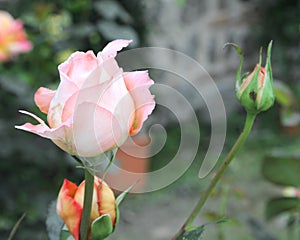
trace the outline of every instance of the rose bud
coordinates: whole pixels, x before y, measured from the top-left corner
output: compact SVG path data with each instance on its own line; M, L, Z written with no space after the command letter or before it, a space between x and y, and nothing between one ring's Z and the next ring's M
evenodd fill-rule
M24 31L22 22L19 20L14 20L12 16L8 13L4 11L0 11L0 61L4 62L14 57L20 53L29 52L32 48L32 44L27 39L27 37L25 31Z
M57 211L58 215L62 218L72 236L77 240L79 239L80 231L80 226L82 214L84 198L85 180L79 186L65 179L59 193L57 201ZM99 178L95 177L91 214L90 221L91 225L101 217L104 216L109 217L110 220L107 231L108 229L107 236L111 233L114 226L116 222L117 212L117 208L115 200L114 194L107 184ZM107 230L105 229L98 229L99 231L104 232ZM89 234L91 237L91 228Z
M27 123L22 126L17 126L16 128L34 133L46 138L50 139L63 150L70 154L85 157L94 157L120 146L124 143L128 136L136 135L140 130L144 122L155 107L154 96L150 93L149 89L153 82L150 78L147 71L124 72L118 65L115 59L117 52L128 45L131 41L125 40L117 40L110 42L96 57L92 51L84 52L75 52L63 63L58 67L61 81L56 91L41 87L36 91L34 99L36 104L42 112L47 114L48 126L43 120L32 114L22 110L21 112L29 115L36 119L40 124L34 125Z
M240 64L237 75L236 84L236 93L237 97L241 103L249 113L257 114L262 111L268 110L274 103L275 98L274 94L273 85L272 71L271 64L271 56L272 40L268 47L267 58L266 62L265 67L261 67L262 57L260 52L259 62L256 66L254 70L249 74L244 74L241 78L240 76L242 61L242 54L240 49L236 45L234 46L240 55Z

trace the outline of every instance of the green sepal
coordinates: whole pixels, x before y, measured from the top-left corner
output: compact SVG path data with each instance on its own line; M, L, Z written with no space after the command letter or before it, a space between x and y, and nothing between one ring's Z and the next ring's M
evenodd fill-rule
M62 229L60 233L60 240L75 240L74 238L69 231L66 225L63 225Z
M131 186L128 188L123 192L116 198L116 217L114 226L113 231L114 231L119 222L120 216L119 206L122 201L124 200L127 195L133 188L136 184L137 182L135 183Z
M131 186L128 188L123 192L116 198L116 204L118 207L123 200L124 200L127 195L133 188L136 184L137 182L135 183Z
M264 111L268 109L274 104L275 98L273 82L272 70L271 63L271 56L272 42L271 40L268 46L267 55L267 57L265 67L266 74L265 74L263 90L262 89L263 93L262 99L258 104L257 108L261 110L259 111Z
M237 44L231 43L226 43L223 48L228 47L226 46L231 46L235 49L238 54L239 54L240 60L236 76L236 89L239 89L245 74L244 74L241 79L241 75L243 59L243 54L241 49Z
M115 158L117 150L117 148L114 148L116 149L106 152L108 153L107 155L107 159L109 160L107 165L103 172L103 174L102 179L104 180L107 173L108 173L109 169L111 166Z
M94 240L100 240L104 239L110 235L113 231L112 221L110 215L108 214L104 214L93 221L91 227L91 239Z
M116 204L116 214L114 228L113 226L113 231L115 231L117 225L118 225L120 217L120 211L118 206Z
M258 113L257 112L257 104L258 84L258 80L259 72L261 67L262 57L262 50L260 50L260 53L258 66L254 73L253 77L247 86L242 89L240 88L236 89L236 93L237 97L248 112ZM246 79L246 77L242 80L241 84L243 85L243 81L247 80Z

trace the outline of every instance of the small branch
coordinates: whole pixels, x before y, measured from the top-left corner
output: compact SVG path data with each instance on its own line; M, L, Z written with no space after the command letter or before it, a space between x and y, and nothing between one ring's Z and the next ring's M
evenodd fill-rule
M21 223L25 217L26 215L26 213L23 213L22 215L16 223L13 228L8 238L8 240L12 240L16 233Z

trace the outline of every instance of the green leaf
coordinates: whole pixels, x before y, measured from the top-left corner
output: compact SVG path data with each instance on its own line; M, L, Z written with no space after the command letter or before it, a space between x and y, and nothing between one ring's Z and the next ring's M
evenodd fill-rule
M291 211L297 211L298 208L300 204L300 199L296 198L292 198L280 197L281 198L276 198L272 199L267 203L265 215L266 215L266 219L269 220L275 217L284 212Z
M274 81L274 92L277 102L281 105L285 107L289 107L289 108L293 107L297 108L297 99L292 91L288 85L281 81L276 80L278 81Z
M186 229L184 233L177 238L177 240L199 240L201 236L205 229L205 226L212 224L218 224L222 223L227 222L228 219L224 217L221 218L215 221L211 222L209 222L200 226L195 227L195 226L186 227Z
M112 233L113 231L112 221L110 216L109 214L105 214L94 220L91 227L92 236L92 240L100 240L104 239Z
M178 239L179 240L200 240L200 238L202 234L204 231L205 225L201 225L203 226L196 227L192 227L181 235Z
M60 233L62 228L64 224L61 218L57 215L56 210L56 201L52 201L49 206L48 211L46 222L46 224L48 235L50 240L59 240L60 238Z
M68 229L65 224L61 230L60 236L60 240L75 240L73 236L72 236L68 230Z
M300 159L295 156L287 156L284 155L280 156L268 156L263 159L262 168L262 173L265 178L274 183L286 186L292 186L299 187L300 185Z

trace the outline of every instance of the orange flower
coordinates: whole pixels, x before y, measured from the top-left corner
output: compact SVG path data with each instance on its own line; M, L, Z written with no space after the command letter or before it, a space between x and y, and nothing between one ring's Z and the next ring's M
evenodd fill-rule
M57 211L58 215L62 218L69 230L73 237L77 240L79 239L80 228L81 218L83 207L84 196L85 180L79 186L65 179L62 186L58 196L57 205ZM115 225L116 219L116 204L114 194L107 184L99 178L95 177L94 184L94 188L90 221L90 225L95 219L109 213L113 227Z
M12 16L8 13L4 11L0 11L0 61L4 62L21 53L30 51L32 49L32 45L30 41L27 40L27 36L23 28L23 23L19 20L14 20Z

